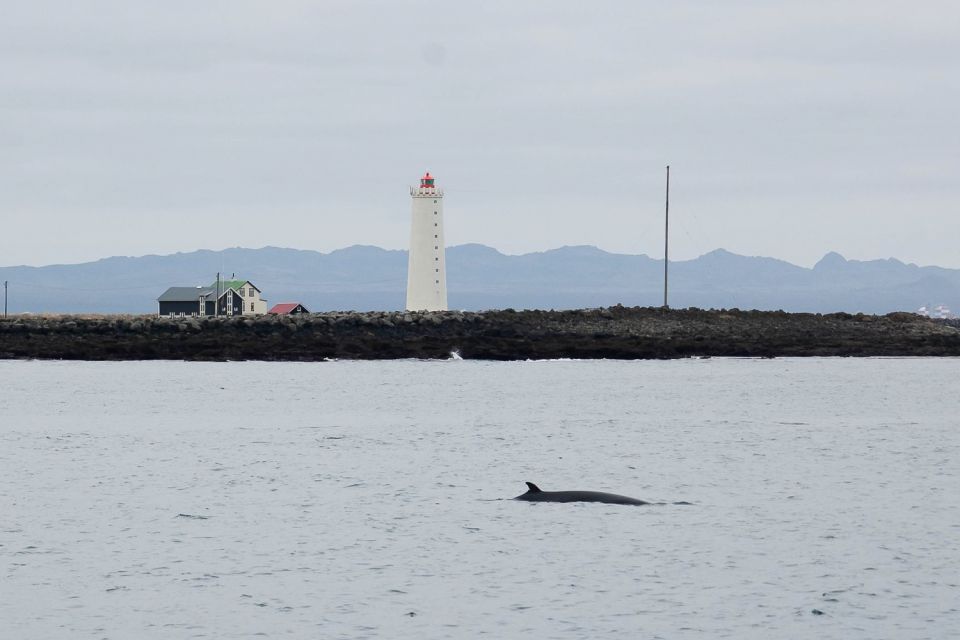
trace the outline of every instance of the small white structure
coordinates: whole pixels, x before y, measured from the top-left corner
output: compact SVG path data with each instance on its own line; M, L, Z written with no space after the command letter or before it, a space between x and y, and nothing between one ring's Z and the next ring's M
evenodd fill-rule
M259 315L266 314L268 309L267 300L262 298L261 291L249 281L232 279L220 281L220 291L227 294L225 309L228 315ZM215 289L218 283L214 282L209 286ZM234 305L234 291L238 296ZM239 313L234 311L234 307L239 308Z
M420 180L420 186L409 188L412 199L412 218L409 250L406 310L426 310L430 311L447 310L447 294L445 264L445 251L443 225L443 191L435 186L435 179L427 172Z

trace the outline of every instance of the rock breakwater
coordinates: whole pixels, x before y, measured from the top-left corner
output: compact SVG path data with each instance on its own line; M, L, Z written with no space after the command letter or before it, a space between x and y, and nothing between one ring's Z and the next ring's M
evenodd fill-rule
M662 359L698 356L960 356L960 327L906 313L884 315L818 314L725 310L634 308L618 307L562 311L412 312L334 312L286 316L172 318L148 316L18 316L0 320L0 358L111 360L161 359L310 361L333 359L449 358L454 351L466 359L512 360L566 358Z

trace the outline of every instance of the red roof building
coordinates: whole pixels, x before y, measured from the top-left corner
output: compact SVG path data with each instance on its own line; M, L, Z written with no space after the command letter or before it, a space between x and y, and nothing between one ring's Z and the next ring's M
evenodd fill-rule
M270 314L284 315L289 314L297 314L310 313L302 304L294 302L296 303L280 303L273 306L268 312Z

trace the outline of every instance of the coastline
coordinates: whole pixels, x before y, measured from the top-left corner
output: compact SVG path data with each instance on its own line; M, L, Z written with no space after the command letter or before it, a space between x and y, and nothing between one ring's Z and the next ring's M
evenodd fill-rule
M159 318L155 316L18 316L0 320L0 359L153 360L222 361L226 360L317 361L328 359L448 359L455 352L464 359L507 360L571 358L666 359L690 357L907 356L960 356L960 322L933 320L908 313L893 313L882 316L840 313L820 314L765 311L673 309L616 306L608 308L552 311L333 312L286 316L262 316Z

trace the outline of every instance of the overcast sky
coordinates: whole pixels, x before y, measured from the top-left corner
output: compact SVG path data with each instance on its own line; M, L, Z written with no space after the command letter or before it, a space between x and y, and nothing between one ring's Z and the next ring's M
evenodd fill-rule
M915 2L862 1L486 1L482 2L160 1L0 1L0 265L78 262L109 256L271 245L328 251L357 243L405 249L409 231L409 187L428 168L444 189L448 245L479 242L512 254L587 243L612 251L662 256L664 165L671 164L671 258L691 258L719 247L742 254L773 256L809 267L830 249L856 259L895 257L911 262L960 267L960 7L955 0Z

